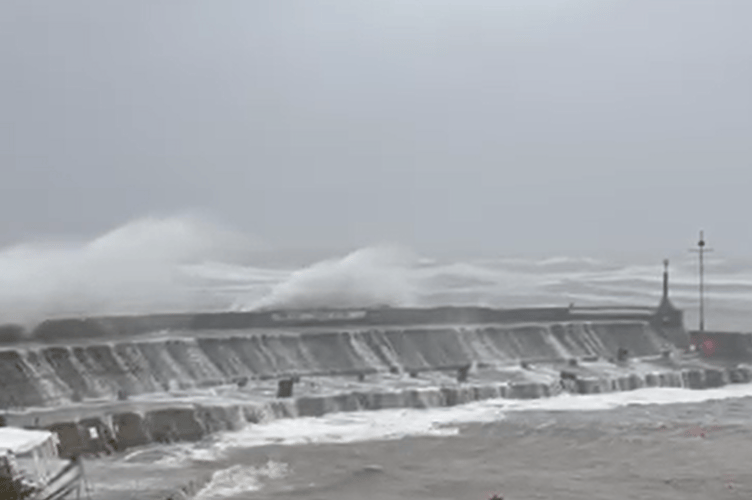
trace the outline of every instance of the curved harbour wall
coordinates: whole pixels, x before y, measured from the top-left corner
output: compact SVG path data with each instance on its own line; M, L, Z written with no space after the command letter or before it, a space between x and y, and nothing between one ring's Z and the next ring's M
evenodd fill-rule
M681 313L669 306L668 316L659 309L644 307L626 307L613 311L603 308L543 308L497 309L481 307L389 308L353 310L334 309L254 312L194 313L135 316L73 318L47 320L30 329L17 325L0 325L0 344L11 345L31 341L46 343L57 343L87 339L112 339L119 340L152 334L159 331L177 331L191 333L212 330L240 330L321 327L344 328L404 327L414 325L453 325L508 324L538 322L560 322L600 320L611 315L623 320L654 321L660 319L662 330L668 324L681 329Z
M304 396L294 399L276 400L258 403L208 402L173 402L160 408L144 409L98 410L72 418L61 418L53 414L40 413L35 418L37 425L56 432L60 439L60 453L64 456L107 453L152 443L169 443L179 441L197 441L215 432L238 430L249 424L267 422L275 419L318 416L335 412L404 408L449 407L470 402L496 398L528 399L555 396L565 391L577 394L589 394L631 390L647 387L681 387L693 389L716 387L731 383L748 383L752 378L752 368L742 366L728 369L694 368L680 370L658 370L645 374L634 373L611 376L575 378L566 381L554 376L546 380L491 383L456 384L451 386L383 391L355 391L337 394ZM13 421L22 422L28 416L14 416Z
M48 321L29 332L17 327L0 328L0 404L9 424L48 428L60 434L62 455L119 450L149 443L199 439L211 433L277 418L324 415L329 412L449 406L491 398L539 398L565 393L587 394L655 387L704 388L751 381L752 370L742 366L714 368L705 364L672 360L667 351L690 344L681 321L681 312L661 306L657 309L631 308L622 310L532 309L505 311L479 308L385 309L362 311L305 311L76 319ZM327 381L324 393L295 389L295 398L274 398L276 379L300 377L304 385ZM466 372L474 366L469 380L439 374L443 371ZM624 362L624 354L647 361ZM384 380L370 385L362 377ZM335 378L354 382L335 383Z
M0 408L22 408L65 405L88 399L115 399L143 394L165 392L175 388L190 389L246 380L292 376L331 376L378 372L413 372L454 369L473 364L515 363L524 360L562 360L587 357L616 358L620 349L627 349L632 357L659 355L668 343L667 338L647 321L611 318L610 320L445 327L379 328L365 329L330 328L313 332L281 330L263 333L250 330L203 331L194 336L176 332L162 338L80 343L76 345L34 345L0 348Z

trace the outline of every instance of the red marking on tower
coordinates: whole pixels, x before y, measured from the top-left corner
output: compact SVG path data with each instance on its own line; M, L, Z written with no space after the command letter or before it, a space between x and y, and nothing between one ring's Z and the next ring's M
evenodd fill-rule
M687 436L694 437L698 437L705 438L706 434L705 430L703 428L699 427L692 427L686 432Z
M716 346L715 347L715 342L711 339L705 339L700 346L702 351L703 352L705 356L710 356L714 353Z

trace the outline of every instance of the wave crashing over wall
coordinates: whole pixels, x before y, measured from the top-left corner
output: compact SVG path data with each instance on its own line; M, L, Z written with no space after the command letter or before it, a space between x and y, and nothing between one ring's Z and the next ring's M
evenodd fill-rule
M669 341L645 321L615 321L611 320L511 325L424 327L361 327L357 329L294 333L287 331L251 334L247 331L197 332L191 335L173 335L166 338L103 342L90 341L72 346L24 347L0 351L0 408L56 406L89 399L107 399L168 391L177 387L184 389L199 388L241 380L290 376L331 376L381 372L412 372L458 368L466 365L512 363L522 360L562 360L586 357L614 358L622 347L635 356L659 355Z
M207 218L193 214L171 217L152 217L136 220L92 239L48 243L28 243L0 249L0 323L18 323L29 329L49 318L180 312L239 311L333 307L415 306L419 307L456 306L525 307L533 305L626 305L655 303L660 297L660 263L619 262L584 258L561 257L543 260L512 258L447 261L425 260L398 246L374 246L316 262L326 254L319 252L282 251ZM716 312L712 319L712 328L746 329L748 325L747 308L741 307L752 298L752 266L749 261L726 261L715 258L708 262L708 279L714 283L708 295ZM696 308L696 263L687 256L672 262L672 295L685 309L693 322Z
M196 285L183 270L183 266L208 261L237 262L246 255L263 248L258 241L234 231L208 217L192 214L165 218L149 217L133 221L88 241L29 243L0 249L0 314L0 323L12 322L30 325L51 317L114 314L142 314L150 311L193 310L229 306L230 302L195 290Z

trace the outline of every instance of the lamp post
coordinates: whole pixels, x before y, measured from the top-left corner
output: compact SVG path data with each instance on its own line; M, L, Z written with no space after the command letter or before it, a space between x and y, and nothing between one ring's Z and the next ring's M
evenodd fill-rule
M704 314L704 254L713 250L705 247L706 243L704 239L704 232L700 230L700 235L697 249L691 249L690 251L698 253L699 257L699 331L703 332L705 327Z

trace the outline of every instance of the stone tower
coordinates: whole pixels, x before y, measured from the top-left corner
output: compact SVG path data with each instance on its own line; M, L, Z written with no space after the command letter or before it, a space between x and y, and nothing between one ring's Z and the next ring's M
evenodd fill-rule
M690 338L683 325L683 312L675 307L671 302L669 298L669 261L664 259L663 286L663 292L661 302L656 310L653 322L653 326L660 332L673 344L681 348L688 348L690 343Z

